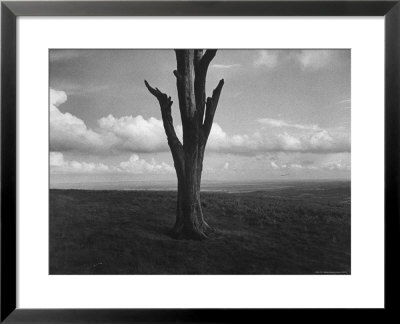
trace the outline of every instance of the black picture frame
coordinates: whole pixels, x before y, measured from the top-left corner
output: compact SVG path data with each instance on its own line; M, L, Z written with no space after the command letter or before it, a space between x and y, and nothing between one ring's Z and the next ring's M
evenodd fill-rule
M95 309L16 309L16 218L17 202L16 145L17 141L16 106L16 44L17 39L16 20L18 16L384 16L385 22L385 308L373 310L290 310L289 315L295 312L298 319L315 315L327 316L326 312L339 320L343 320L342 315L357 312L358 316L367 317L371 320L380 320L396 311L399 278L397 262L399 254L399 234L400 230L399 213L399 160L400 150L399 143L400 113L400 0L394 1L186 1L72 2L19 2L5 1L1 3L1 314L0 321L7 323L131 323L152 322L156 323L171 322L187 323L204 322L257 322L267 320L272 313L282 315L282 311L266 309L236 309L232 310L224 309Z

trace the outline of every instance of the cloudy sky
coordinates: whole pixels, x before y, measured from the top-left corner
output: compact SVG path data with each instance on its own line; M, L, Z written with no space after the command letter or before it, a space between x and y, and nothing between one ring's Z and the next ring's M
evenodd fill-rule
M209 69L207 84L207 91L209 95L222 77L225 81L206 151L203 179L215 180L338 179L350 179L350 118L351 114L350 87L350 50L219 50ZM176 67L174 50L50 50L50 163L51 183L66 182L141 180L172 180L176 177L162 124L158 103L143 84L144 79L172 97L174 122L177 133L181 135L181 126L175 82L175 78L172 72Z

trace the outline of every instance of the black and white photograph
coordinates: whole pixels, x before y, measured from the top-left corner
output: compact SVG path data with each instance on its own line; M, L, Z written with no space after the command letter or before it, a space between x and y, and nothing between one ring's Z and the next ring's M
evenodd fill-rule
M351 275L351 49L233 49L49 49L49 275L56 275L314 275Z

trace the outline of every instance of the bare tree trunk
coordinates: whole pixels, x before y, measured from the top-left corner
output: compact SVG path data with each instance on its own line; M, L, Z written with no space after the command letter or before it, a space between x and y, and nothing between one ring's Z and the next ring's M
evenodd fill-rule
M176 78L180 112L183 130L183 146L177 137L173 125L171 110L172 103L171 98L156 88L152 88L145 80L146 87L159 100L164 127L173 158L178 180L178 189L176 221L173 230L174 234L177 238L200 239L206 238L212 230L205 220L203 215L200 196L201 180L205 146L212 126L213 120L224 81L222 79L213 92L212 97L206 98L205 90L206 76L209 64L216 54L216 50L207 50L203 55L203 50L176 50L177 68L174 72Z

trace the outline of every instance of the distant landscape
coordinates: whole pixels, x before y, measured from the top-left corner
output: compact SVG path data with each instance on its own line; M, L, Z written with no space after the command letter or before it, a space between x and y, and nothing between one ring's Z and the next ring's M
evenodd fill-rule
M351 274L351 247L350 233L351 213L351 181L288 181L260 182L250 183L204 182L201 193L203 213L210 225L216 229L216 233L207 241L177 240L171 237L170 232L176 217L176 188L173 183L118 182L74 185L68 184L58 185L56 189L50 189L50 274Z

